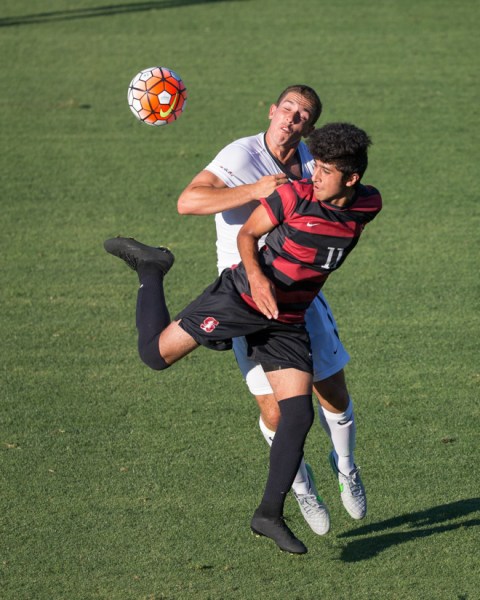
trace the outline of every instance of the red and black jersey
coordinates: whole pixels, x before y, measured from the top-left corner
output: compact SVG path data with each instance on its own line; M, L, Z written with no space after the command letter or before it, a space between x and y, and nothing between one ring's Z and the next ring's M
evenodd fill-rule
M268 197L261 200L276 228L268 234L264 247L260 249L259 260L265 275L274 283L279 313L278 321L295 323L304 321L304 313L325 282L329 274L340 267L356 245L365 225L377 215L383 205L380 193L372 186L358 185L354 196L348 205L339 207L327 202L320 202L314 196L312 183L309 179L285 184ZM242 262L233 271L235 285L245 302L258 311L251 295L247 277Z

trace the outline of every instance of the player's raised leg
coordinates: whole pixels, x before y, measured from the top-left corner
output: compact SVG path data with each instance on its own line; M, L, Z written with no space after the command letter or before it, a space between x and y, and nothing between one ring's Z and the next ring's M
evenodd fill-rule
M138 333L138 347L140 359L151 368L157 370L163 370L199 346L191 336L178 326L177 322L171 323L168 309L166 304L162 280L173 264L174 256L167 248L149 246L130 238L117 237L105 241L104 246L107 252L121 259L131 268L137 272L140 284L137 297L136 314L136 322Z

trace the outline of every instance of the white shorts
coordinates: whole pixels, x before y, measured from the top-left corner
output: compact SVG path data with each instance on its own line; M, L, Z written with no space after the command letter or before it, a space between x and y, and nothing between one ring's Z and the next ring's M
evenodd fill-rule
M311 304L306 313L306 325L310 336L314 373L314 381L322 381L344 368L350 358L339 337L335 320L325 297L320 293ZM244 337L233 339L233 348L237 362L250 391L254 396L271 394L272 390L262 367L247 357L247 343Z

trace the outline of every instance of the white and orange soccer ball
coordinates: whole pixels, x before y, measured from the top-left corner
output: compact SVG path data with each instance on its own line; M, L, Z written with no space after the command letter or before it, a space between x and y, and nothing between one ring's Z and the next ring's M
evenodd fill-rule
M132 112L139 120L148 125L159 126L170 123L178 119L186 106L187 91L180 76L171 69L164 67L153 67L143 70L136 75L131 82L128 89L128 103Z

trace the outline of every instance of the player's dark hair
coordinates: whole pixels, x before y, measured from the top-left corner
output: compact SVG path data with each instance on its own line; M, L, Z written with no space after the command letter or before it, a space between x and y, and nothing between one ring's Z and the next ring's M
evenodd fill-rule
M347 177L355 173L362 177L368 165L368 156L367 151L372 142L367 133L363 130L349 123L329 123L313 131L307 141L308 147L311 153L314 158L326 163L332 164Z
M302 84L295 84L297 85L292 85L283 90L275 104L278 106L287 94L291 92L295 92L299 94L310 102L311 102L313 106L313 110L311 116L311 125L314 125L320 116L322 111L322 104L320 99L318 95L312 87Z

